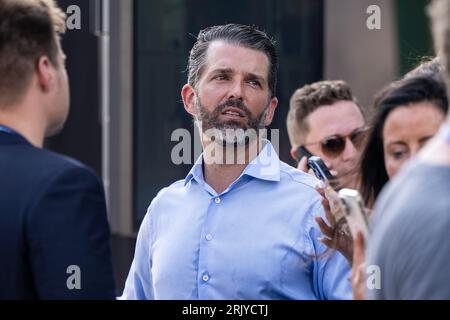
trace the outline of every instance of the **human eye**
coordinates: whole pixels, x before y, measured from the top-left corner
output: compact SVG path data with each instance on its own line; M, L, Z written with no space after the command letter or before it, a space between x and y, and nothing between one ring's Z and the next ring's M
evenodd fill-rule
M252 79L248 80L248 83L253 87L260 88L262 87L260 81L256 79Z
M404 159L407 155L407 154L406 150L396 149L389 151L390 156L396 160L400 160Z
M219 74L215 74L217 75L213 76L213 80L222 81L228 80L229 78L229 76L225 74L221 73Z

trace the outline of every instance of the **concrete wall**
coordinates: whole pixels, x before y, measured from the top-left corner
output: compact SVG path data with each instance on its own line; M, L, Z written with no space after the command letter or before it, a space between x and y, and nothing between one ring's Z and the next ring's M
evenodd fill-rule
M365 107L369 106L372 101L373 95L386 84L398 77L398 59L397 36L394 1L390 0L325 0L324 70L324 79L342 79L347 81L352 88L354 93ZM365 13L370 5L378 5L381 10L381 30L371 30L367 28L366 22L370 14Z

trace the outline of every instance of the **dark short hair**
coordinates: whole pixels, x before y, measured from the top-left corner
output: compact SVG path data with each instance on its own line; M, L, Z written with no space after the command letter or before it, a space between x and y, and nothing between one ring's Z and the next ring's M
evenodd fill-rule
M364 199L367 204L371 204L377 197L389 179L385 166L383 142L383 132L385 123L387 118L392 111L401 106L409 106L415 103L424 102L429 102L445 115L448 110L448 103L445 83L433 77L420 76L422 77L413 77L397 81L389 85L379 93L374 103L375 112L372 120L371 129L367 139L367 143L361 157L360 172L359 171L360 190Z
M41 56L47 56L52 64L57 67L58 63L57 57L59 46L57 34L65 32L65 15L57 6L53 0L0 0L0 105L15 104L21 97L31 81L31 76L35 67L36 63Z
M220 40L243 47L260 51L266 54L269 60L268 86L273 98L276 93L277 76L278 66L278 59L275 47L275 43L273 39L269 38L265 32L259 30L255 27L237 24L229 24L225 25L215 26L201 30L197 36L197 40L190 53L188 65L188 84L194 87L196 87L201 76L206 62L207 51L211 42Z
M300 144L300 137L305 136L310 129L306 120L308 116L320 107L330 105L340 101L353 101L359 108L359 105L356 99L353 95L349 86L345 81L339 80L329 81L321 81L306 85L295 91L290 100L290 108L287 119L287 128L290 140L292 145Z

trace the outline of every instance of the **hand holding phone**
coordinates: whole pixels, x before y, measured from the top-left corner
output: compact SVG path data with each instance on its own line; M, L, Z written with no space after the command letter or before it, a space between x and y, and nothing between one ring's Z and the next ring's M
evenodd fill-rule
M369 229L368 220L365 207L361 196L357 190L349 189L341 189L338 194L340 198L345 209L346 217L353 239L355 239L358 232L362 233L364 238L367 239L369 235Z
M313 170L313 171L317 178L324 182L329 182L329 181L334 179L333 175L330 172L328 168L325 164L321 158L315 156L308 158L308 167Z
M299 162L305 157L309 159L310 157L314 157L313 156L304 146L301 146L297 148L297 154L296 159L297 163Z
M332 175L329 169L324 162L320 157L314 156L303 146L299 146L297 150L297 155L296 159L298 163L302 163L299 165L299 169L306 172L310 169L314 172L314 174L317 178L325 183L328 182L334 187L336 182L336 177ZM306 167L303 167L302 159L306 157L307 159Z

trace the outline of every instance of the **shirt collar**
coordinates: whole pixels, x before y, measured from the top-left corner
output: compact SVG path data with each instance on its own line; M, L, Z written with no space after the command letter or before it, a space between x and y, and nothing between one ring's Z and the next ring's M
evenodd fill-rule
M269 140L262 140L263 145L263 149L258 155L246 168L243 173L243 175L250 176L261 180L272 181L280 181L280 160L276 151Z
M13 141L15 143L22 143L24 142L29 144L28 140L22 135L20 134L16 131L6 126L0 124L0 134L7 137L9 141Z
M199 183L203 184L204 182L203 169L203 154L201 154L192 168L186 177L184 182L184 186L185 186L193 179L194 179Z
M262 150L255 159L253 159L245 169L241 176L247 176L262 180L278 182L280 181L280 160L276 151L269 140L262 140L263 146ZM203 153L198 159L184 180L184 187L194 178L199 184L204 184L203 167Z

